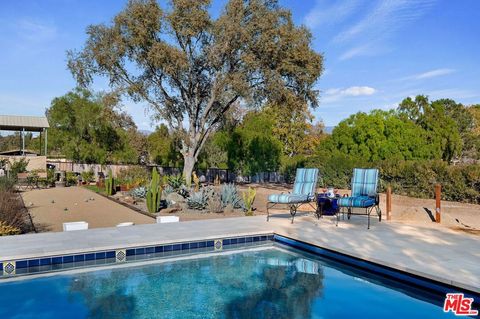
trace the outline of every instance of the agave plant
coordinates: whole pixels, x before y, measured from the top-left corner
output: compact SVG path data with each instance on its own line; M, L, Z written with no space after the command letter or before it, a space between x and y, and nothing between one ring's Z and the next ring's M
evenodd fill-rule
M205 209L207 207L209 199L212 194L210 189L206 188L205 188L203 189L202 189L197 192L191 192L189 197L187 199L187 203L189 208L201 210Z
M175 192L175 191L172 186L171 186L168 184L164 186L162 193L162 198L165 199L166 199L168 195Z
M232 183L230 184L226 184L222 185L221 190L221 194L220 196L223 207L225 207L230 204L234 208L241 208L243 205L242 200L238 194L237 187Z
M145 187L140 186L133 189L130 193L132 197L137 198L141 198L145 199L148 189Z
M185 180L182 175L178 174L179 175L172 175L168 176L167 180L168 184L169 185L175 190L179 190L185 182Z

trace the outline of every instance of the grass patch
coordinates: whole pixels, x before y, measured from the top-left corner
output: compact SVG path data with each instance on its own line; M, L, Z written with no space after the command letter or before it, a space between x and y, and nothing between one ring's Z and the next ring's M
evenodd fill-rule
M96 185L84 185L83 187L90 190L90 191L94 191L93 192L105 195L105 189L103 187L101 188Z

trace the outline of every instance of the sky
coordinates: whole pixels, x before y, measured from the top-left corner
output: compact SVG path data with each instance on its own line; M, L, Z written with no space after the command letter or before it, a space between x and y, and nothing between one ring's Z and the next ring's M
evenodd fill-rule
M449 98L468 105L480 102L480 0L343 0L280 0L281 5L291 10L295 23L307 26L313 34L313 49L325 56L324 72L315 86L320 92L319 107L312 112L317 120L323 120L326 126L333 126L350 115L360 111L367 112L373 109L393 109L406 97L424 93L432 99ZM128 0L24 0L20 1L0 0L0 114L25 115L43 115L54 97L60 96L74 88L76 84L66 66L66 50L80 49L86 40L86 27L91 24L108 23L125 5ZM153 131L155 125L144 104L137 104L125 99L123 108L131 114L140 129ZM226 2L222 0L213 0L211 11L216 16ZM105 81L98 81L93 86L94 91L108 89ZM166 1L159 1L163 7Z

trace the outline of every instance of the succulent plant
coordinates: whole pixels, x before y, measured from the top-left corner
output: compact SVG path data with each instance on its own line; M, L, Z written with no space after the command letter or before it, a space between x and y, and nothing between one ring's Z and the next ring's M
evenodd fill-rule
M161 194L162 192L160 182L160 177L156 168L152 168L152 177L151 181L150 186L146 194L146 198L147 208L149 212L153 214L154 213L158 212L160 210L161 202Z
M245 211L245 215L250 216L254 215L253 214L253 203L255 199L256 193L256 189L249 187L248 190L247 190L242 194L243 198L244 207L243 207Z
M148 191L146 187L141 186L133 189L130 193L132 197L137 198L146 198L146 195Z
M189 208L201 210L205 209L207 207L210 196L211 197L212 193L211 189L207 188L203 188L197 192L191 192L190 195L187 199L187 203Z
M222 185L221 190L221 194L220 196L223 207L225 207L229 204L231 204L233 208L240 208L243 206L242 199L239 197L236 185L232 183L228 184L226 184Z
M185 182L185 180L182 175L178 174L179 175L174 175L168 176L167 180L169 185L175 190L179 190Z

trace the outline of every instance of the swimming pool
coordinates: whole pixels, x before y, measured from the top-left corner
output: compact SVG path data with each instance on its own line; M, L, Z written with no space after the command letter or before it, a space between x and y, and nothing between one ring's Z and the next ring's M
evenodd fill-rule
M345 318L349 317L370 318L441 318L455 317L452 313L445 314L442 310L442 296L431 294L425 291L327 259L294 249L278 243L244 249L150 261L89 269L84 269L36 278L15 279L8 282L0 282L0 318L9 318L190 318Z

